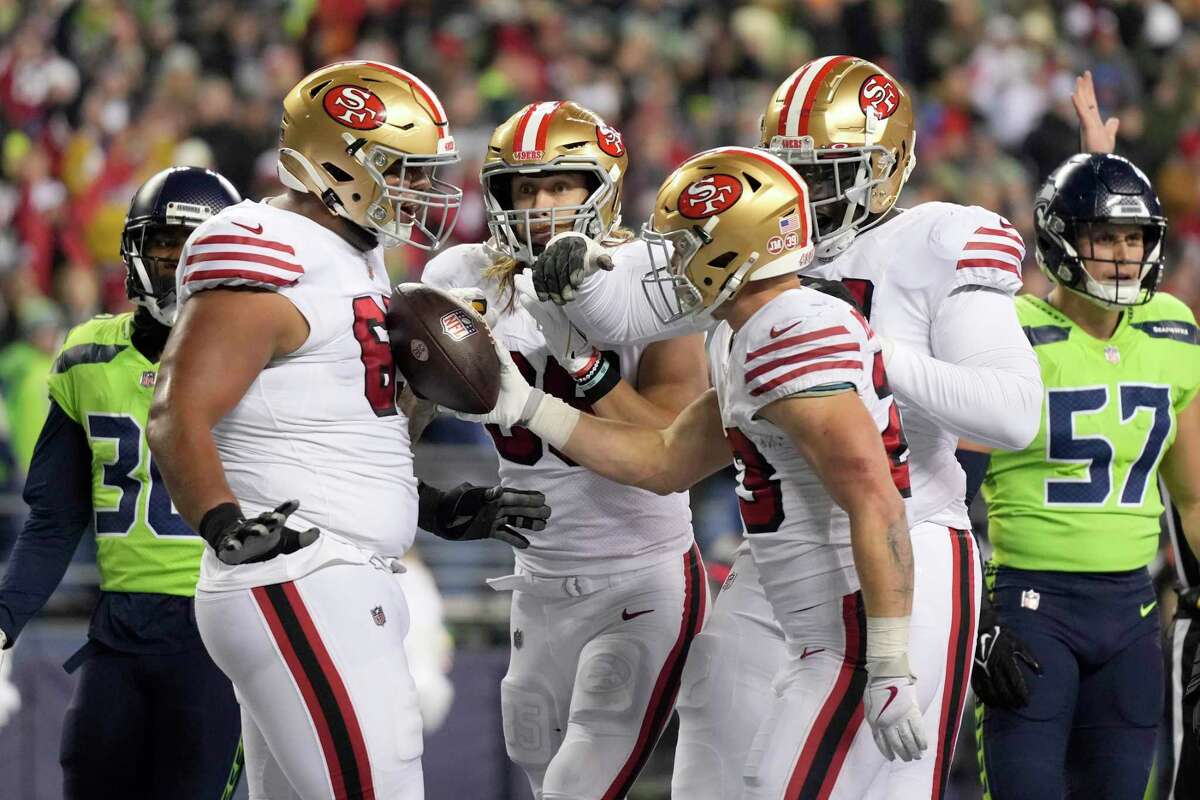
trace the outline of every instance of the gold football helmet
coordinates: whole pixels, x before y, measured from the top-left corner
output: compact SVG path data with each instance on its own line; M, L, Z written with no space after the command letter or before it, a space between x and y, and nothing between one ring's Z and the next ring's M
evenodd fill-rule
M689 159L669 176L659 190L651 219L641 230L650 252L651 269L643 279L643 288L652 307L665 324L690 316L707 315L737 295L746 282L798 272L812 262L814 251L806 186L783 160L757 149L726 147L706 151Z
M596 114L570 101L530 103L502 124L493 132L481 176L488 225L498 250L522 263L531 264L536 256L532 230L536 227L554 233L569 222L570 228L595 240L607 238L620 223L622 185L628 164L628 155L620 132L609 126ZM520 174L543 174L555 172L585 172L590 193L583 204L545 209L515 209L511 189L513 177Z
M370 61L347 61L326 66L304 77L286 96L281 127L278 171L281 182L293 190L311 193L322 199L331 212L377 234L387 247L407 243L426 250L436 249L451 233L462 198L462 189L436 178L436 168L459 161L444 109L435 94L414 75L389 65Z
M831 259L848 247L856 235L878 223L894 205L915 164L915 132L911 99L902 86L884 70L869 61L849 56L829 56L805 63L780 85L769 102L761 123L760 146L789 162L805 180L810 190L817 256L823 260Z

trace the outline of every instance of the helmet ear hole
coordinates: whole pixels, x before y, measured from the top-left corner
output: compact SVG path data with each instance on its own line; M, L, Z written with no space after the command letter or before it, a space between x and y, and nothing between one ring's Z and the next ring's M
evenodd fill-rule
M762 183L749 173L743 172L742 175L752 192L757 192L762 185Z
M732 251L728 251L715 257L708 262L708 266L718 269L726 269L732 261L736 258L736 253ZM708 278L705 282L710 282Z

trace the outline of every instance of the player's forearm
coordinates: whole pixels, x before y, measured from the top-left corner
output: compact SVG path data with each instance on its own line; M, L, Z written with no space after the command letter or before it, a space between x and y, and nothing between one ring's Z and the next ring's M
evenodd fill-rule
M593 413L599 417L657 429L662 429L670 426L684 406L695 397L685 397L683 405L677 405L640 392L623 379L614 389L598 401L592 404Z
M663 430L580 414L579 420L562 450L571 458L610 480L664 494L679 491L688 485L680 485L684 479L682 465L671 463Z
M173 502L180 514L194 530L198 530L205 513L219 505L238 502L226 480L222 463L211 433L211 425L181 411L157 402L151 412L147 434L149 445L161 472Z
M695 326L685 319L668 325L662 323L650 305L643 289L640 275L620 267L612 272L597 272L587 277L576 292L574 300L564 306L568 317L590 340L598 342L621 342L629 344L647 343L669 339L695 330Z
M859 577L867 615L871 617L896 618L909 616L911 612L913 585L913 561L910 536L903 504L897 499L897 503L871 501L850 513L851 527L851 541L856 571Z
M1200 554L1200 501L1193 499L1183 503L1177 502L1172 498L1174 504L1178 512L1185 538L1193 553Z

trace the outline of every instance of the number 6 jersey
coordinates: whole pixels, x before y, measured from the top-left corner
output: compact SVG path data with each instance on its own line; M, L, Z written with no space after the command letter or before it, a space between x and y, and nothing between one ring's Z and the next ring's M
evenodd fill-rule
M896 405L885 381L879 344L863 317L847 303L808 288L797 288L778 295L749 318L735 334L726 322L717 326L709 342L710 369L720 405L722 420L738 473L737 494L751 552L765 591L782 625L799 610L854 592L859 587L851 550L849 518L829 494L813 468L783 431L757 414L765 407L787 397L821 396L849 390L856 393L875 421L891 464L893 480L903 497L909 494L907 450Z
M660 496L646 490L618 484L581 467L520 426L509 431L487 425L499 457L499 473L504 486L542 491L553 513L544 532L526 533L532 546L516 553L517 564L536 574L553 576L613 574L681 555L693 545L688 492ZM592 410L577 393L574 381L550 354L537 323L518 303L508 314L501 310L493 330L529 383L587 412ZM490 308L505 309L508 297L501 297L498 284L482 274L491 263L490 251L482 244L451 247L429 262L421 280L440 289L479 287L484 293ZM618 355L622 377L636 389L639 360L645 346L625 345L595 345ZM625 253L644 253L644 243L638 240L613 250L614 259Z
M1163 507L1157 481L1158 466L1177 433L1176 415L1192 402L1200 387L1200 353L1194 316L1181 301L1160 292L1147 304L1126 309L1111 339L1096 340L1046 301L1027 295L1017 298L1017 315L1038 357L1046 392L1040 433L1025 450L1014 452L995 451L982 490L989 507L989 537L995 547L993 559L998 565L1031 570L1106 572L1138 569L1152 561L1157 551Z
M391 290L379 247L363 253L335 233L300 215L262 203L246 201L226 209L197 228L186 243L176 275L179 309L198 293L212 288L243 287L276 292L291 301L309 323L309 336L297 351L268 363L239 402L212 430L230 488L249 517L289 499L298 498L302 505L289 524L296 529L310 524L363 550L398 557L410 547L415 531L417 496L406 416L397 409L395 380L384 316ZM206 554L200 588L228 588L296 577L323 556L307 547L296 554L253 565L229 568ZM315 549L329 549L325 535Z

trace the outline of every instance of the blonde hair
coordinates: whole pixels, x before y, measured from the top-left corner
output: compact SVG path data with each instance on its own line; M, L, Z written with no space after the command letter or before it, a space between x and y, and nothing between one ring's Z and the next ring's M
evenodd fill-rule
M510 314L516 307L515 275L522 265L513 257L493 249L494 256L491 264L483 270L483 277L498 284L501 304L500 313ZM623 227L616 227L601 240L600 245L611 246L626 243L637 237L631 229Z

